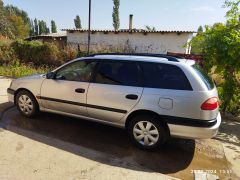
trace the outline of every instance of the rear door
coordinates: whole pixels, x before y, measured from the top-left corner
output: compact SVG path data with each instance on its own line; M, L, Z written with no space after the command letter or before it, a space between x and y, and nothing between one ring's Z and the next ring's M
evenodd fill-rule
M140 69L139 65L135 62L120 61L102 60L99 67L97 72L93 83L90 83L87 96L87 111L89 116L95 118L111 122L118 121L123 117L137 104L141 96L143 89L141 86L141 82Z

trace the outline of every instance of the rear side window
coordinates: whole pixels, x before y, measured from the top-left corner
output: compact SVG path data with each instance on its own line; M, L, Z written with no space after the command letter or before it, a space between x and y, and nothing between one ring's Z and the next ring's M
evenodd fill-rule
M208 90L210 90L214 88L214 84L212 80L208 75L199 65L195 64L192 66L193 68L197 73L202 80L205 84L207 86Z
M96 75L96 77L95 82L98 83L107 84L118 85L135 86L139 86L140 81L139 70L139 69L136 63L134 62L128 62L120 61L122 62L116 61L105 61L101 62L100 67Z
M154 88L168 89L179 90L192 90L192 88L187 78L182 70L178 67L173 65L156 63L142 63L143 73L143 77L144 85L145 87Z

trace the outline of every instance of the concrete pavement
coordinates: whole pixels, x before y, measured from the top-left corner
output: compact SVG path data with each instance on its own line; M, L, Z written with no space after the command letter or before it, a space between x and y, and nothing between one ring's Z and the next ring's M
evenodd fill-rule
M83 179L90 179L92 180L97 179L110 180L114 179L118 180L127 179L159 179L163 180L178 179L159 173L151 172L147 172L136 167L129 168L120 167L114 164L124 163L124 159L120 159L113 156L107 159L112 163L102 163L96 160L97 159L105 158L106 154L102 154L97 151L64 141L20 128L16 126L12 126L5 121L3 115L0 124L0 179L24 179ZM0 77L0 115L7 108L12 105L7 102L6 89L10 86L11 79L7 79ZM18 113L18 119L22 119L21 118ZM87 153L87 157L83 155ZM15 114L17 112L13 109ZM88 155L91 158L87 158Z
M223 173L223 170L229 170L229 165L225 157L222 145L216 140L211 139L205 140L191 140L173 139L164 147L154 152L148 152L140 150L132 146L125 131L116 128L85 121L83 120L45 113L40 114L36 119L28 119L21 116L16 110L16 108L12 108L5 112L0 123L0 179L173 179L177 178L184 179L193 179L195 171L203 171L217 175L222 179L233 177L231 173ZM6 89L10 82L9 80L0 79L0 84L2 95L0 101L0 107L9 106L6 102Z

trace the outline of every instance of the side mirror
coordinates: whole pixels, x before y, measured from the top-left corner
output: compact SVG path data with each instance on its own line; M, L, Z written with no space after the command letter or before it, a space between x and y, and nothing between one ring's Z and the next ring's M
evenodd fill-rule
M53 72L49 72L46 74L46 78L49 79L55 79L55 73Z

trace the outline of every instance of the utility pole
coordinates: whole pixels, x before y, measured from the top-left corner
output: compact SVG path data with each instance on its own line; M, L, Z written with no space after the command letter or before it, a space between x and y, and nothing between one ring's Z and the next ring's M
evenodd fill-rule
M91 36L90 38L91 32L91 0L89 0L89 12L88 27L88 56L90 53L90 44Z

